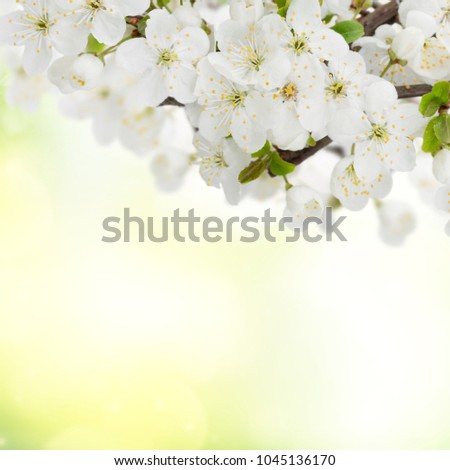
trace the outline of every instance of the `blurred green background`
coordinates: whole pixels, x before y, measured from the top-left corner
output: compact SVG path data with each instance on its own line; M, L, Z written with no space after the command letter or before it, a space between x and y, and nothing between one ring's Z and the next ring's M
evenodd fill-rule
M450 258L447 239L426 208L417 207L422 223L403 248L387 248L378 238L375 211L352 214L347 223L348 243L232 243L102 244L102 218L121 214L125 206L140 216L169 216L174 208L186 210L194 206L199 214L228 217L249 210L246 201L241 208L226 207L222 194L206 187L196 174L174 195L156 191L147 160L134 157L119 146L101 147L93 140L89 124L62 118L52 97L47 99L38 113L28 114L7 107L2 96L0 108L0 448L7 449L411 449L450 449L450 291L448 285ZM269 203L250 206L260 216ZM415 205L413 192L405 194Z

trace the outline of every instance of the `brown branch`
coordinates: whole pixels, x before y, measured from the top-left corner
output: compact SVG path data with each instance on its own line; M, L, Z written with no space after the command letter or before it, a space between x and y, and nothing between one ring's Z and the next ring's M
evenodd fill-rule
M431 92L433 86L424 84L419 85L403 86L398 86L396 87L398 94L399 98L403 98L403 99L419 97Z
M317 142L315 146L297 151L291 151L279 150L280 156L286 161L298 165L314 155L318 152L333 142L329 137L325 137ZM432 88L430 85L420 84L422 85L402 86L396 87L400 99L419 97L430 92Z
M280 156L286 161L293 164L298 165L302 163L306 160L314 155L318 152L333 142L329 137L326 137L318 141L317 141L315 146L306 148L302 150L296 151L290 151L278 149Z
M294 164L299 165L309 158L313 156L318 152L332 143L332 140L328 137L318 140L315 146L310 147L297 151L291 151L278 149L280 156L286 161ZM405 86L397 86L396 88L400 99L405 99L419 97L424 95L430 92L432 88L430 85L422 84L417 85ZM159 106L184 106L172 98L168 98Z
M392 23L396 18L398 14L398 9L399 7L396 0L392 0L388 3L378 7L371 13L359 19L359 21L364 27L365 32L365 36L373 36L375 32L378 27L384 24Z
M392 23L397 18L398 12L398 5L396 0L391 0L389 3L377 6L373 12L359 18L360 23L364 26L365 36L372 36L378 27L384 24ZM297 151L290 151L278 149L280 156L286 161L294 164L299 165L309 158L313 156L318 152L332 143L332 141L328 136L316 142L315 146L310 147ZM423 84L418 85L404 86L396 87L400 99L419 97L431 91L431 86ZM169 105L176 106L184 106L172 98L168 98L159 106L165 106Z
M169 97L168 97L159 105L158 106L158 107L169 106L174 106L183 107L184 105L176 100L175 98Z

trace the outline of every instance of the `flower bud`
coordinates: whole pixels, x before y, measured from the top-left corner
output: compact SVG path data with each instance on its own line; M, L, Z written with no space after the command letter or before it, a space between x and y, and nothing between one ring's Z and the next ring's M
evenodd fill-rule
M83 54L74 61L72 65L72 86L76 89L82 89L89 85L93 86L93 84L100 76L104 68L103 62L97 57L91 54Z
M173 14L181 26L186 27L186 26L201 27L202 23L202 20L197 10L190 5L186 4L178 7L174 10Z
M287 191L286 198L286 213L294 218L294 222L302 222L309 217L319 217L322 215L324 208L324 204L321 195L316 191L305 186L295 186Z
M394 37L392 44L392 50L395 54L398 59L408 61L412 59L419 53L422 48L424 44L425 40L424 34L419 29L414 27L410 27L403 30L398 34Z
M92 54L84 54L77 57L63 57L56 60L49 69L48 74L49 81L58 87L63 94L68 94L78 90L88 90L97 86L98 81L104 69L104 64L99 58Z
M264 7L263 0L230 0L230 15L232 19L244 25L249 25L254 23L261 19L264 13Z

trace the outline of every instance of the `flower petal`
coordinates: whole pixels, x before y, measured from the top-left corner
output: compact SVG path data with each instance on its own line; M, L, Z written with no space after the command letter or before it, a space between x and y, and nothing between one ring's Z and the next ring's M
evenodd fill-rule
M318 0L293 0L290 4L286 16L286 20L290 27L292 27L297 33L301 33L308 25L308 29L316 25L321 25L321 8Z
M161 71L155 67L144 73L141 77L136 85L136 91L142 98L142 104L151 107L158 107L169 95L165 80L163 79Z
M403 136L396 136L390 138L389 142L385 145L386 163L389 167L397 171L408 172L414 169L416 162L416 152L412 140Z
M150 48L145 38L136 38L123 43L117 50L115 55L117 64L127 70L134 73L142 73L153 65L155 67L155 57Z
M352 108L345 108L333 114L328 125L328 133L331 139L344 145L348 144L352 144L360 140L365 140L372 128L367 116L360 110Z
M387 113L397 103L398 95L395 86L386 80L379 80L369 86L366 91L365 96L365 109L368 116L372 122L381 124L385 122Z
M171 47L175 41L175 37L180 29L177 22L176 18L165 10L160 9L151 10L146 26L146 36L151 47L158 49L163 49Z
M176 51L180 59L191 63L195 63L207 54L210 48L210 42L208 37L202 29L195 27L185 27L175 36Z
M41 39L36 43L28 43L25 47L23 57L23 65L24 69L28 74L33 75L37 75L42 73L46 71L50 63L52 56L52 51L48 43L45 39Z
M124 36L126 29L126 24L124 18L118 9L116 9L105 11L101 11L97 13L93 23L92 32L93 36L100 42L107 45L113 45L119 42Z
M260 126L256 120L248 115L247 111L243 107L234 111L231 124L231 132L235 141L242 150L246 153L254 153L263 147L267 138L267 134Z

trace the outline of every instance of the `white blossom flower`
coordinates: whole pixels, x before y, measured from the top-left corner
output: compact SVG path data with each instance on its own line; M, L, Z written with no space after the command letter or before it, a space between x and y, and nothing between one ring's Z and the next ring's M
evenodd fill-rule
M379 173L372 179L365 177L359 178L355 170L353 157L346 157L337 163L331 178L331 189L332 193L341 203L346 208L353 211L360 211L366 206L370 198L381 199L385 197L390 193L393 183L391 173L386 167L381 167Z
M261 118L261 122L265 123L270 132L270 137L274 144L283 149L290 150L296 150L304 148L310 136L310 132L325 133L325 124L327 119L324 93L325 75L324 69L318 61L310 64L304 56L299 56L294 62L292 71L277 90L264 94L265 106L271 111Z
M208 186L212 186L218 188L222 187L229 204L237 204L240 198L241 186L238 180L239 173L248 166L251 160L250 155L245 153L237 146L233 140L224 138L213 143L209 142L198 132L194 137L194 145L200 158L200 174Z
M384 79L370 85L366 90L364 107L363 111L350 107L335 113L331 118L328 128L330 137L338 143L354 145L354 153L355 157L354 166L357 176L372 179L379 174L383 166L399 171L409 171L414 168L416 155L413 140L424 128L426 121L419 113L416 105L412 103L399 103L395 87Z
M408 64L404 65L397 63L390 66L386 73L385 70L391 60L389 52L396 37L404 31L403 27L398 24L384 25L378 27L373 37L363 37L354 42L354 46L360 47L359 53L364 59L367 65L367 73L379 76L384 71L385 73L384 78L394 84L406 86L423 83L423 80L410 68Z
M92 119L92 125L94 136L101 145L107 145L113 142L117 137L119 133L122 114L129 112L128 106L129 100L127 95L135 84L135 79L129 75L123 70L116 66L115 61L111 60L106 63L101 80L101 85L90 91L83 93L74 93L65 96L61 103L62 110L65 114L74 119Z
M28 112L33 112L38 110L42 96L50 87L47 79L44 74L38 75L28 75L24 70L20 54L18 54L16 49L11 48L7 50L5 55L4 60L11 73L8 80L8 85L6 91L6 99L8 104Z
M126 146L139 154L143 146L142 141L149 142L154 136L149 137L149 127L154 126L157 130L164 123L167 113L163 111L156 113L147 113L147 107L140 98L142 84L137 76L126 71L116 65L114 60L107 60L100 84L95 88L89 91L73 93L65 96L62 102L63 111L70 117L77 119L83 119L88 118L92 119L94 135L100 144L107 145L119 137ZM151 152L151 146L147 143L146 153ZM126 142L128 135L130 142Z
M450 77L450 51L441 40L435 37L433 37L425 40L424 44L420 52L409 64L413 71L425 79L424 81L428 83L433 83L437 80L442 80Z
M287 191L286 198L286 207L283 214L283 217L287 217L292 219L292 222L287 225L293 229L301 229L304 222L307 218L315 217L320 219L322 217L325 207L321 195L316 191L306 186L294 186Z
M153 10L147 23L146 32L146 38L133 39L122 44L117 51L116 60L119 65L136 74L141 74L142 90L141 99L149 106L157 106L169 96L184 104L194 101L194 90L197 78L196 62L207 54L211 44L206 34L202 29L195 27L180 28L175 17L164 10Z
M431 37L436 34L439 39L450 49L450 0L429 0L425 1L419 0L405 0L400 3L399 10L400 21L406 26L415 26L423 30L427 37Z
M158 138L165 121L165 114L163 110L159 108L146 108L142 110L127 113L120 117L120 126L118 132L118 136L123 146L139 156L143 156L153 152L158 148Z
M241 25L236 21L230 20L225 22L219 27L216 37L220 52L213 53L209 55L210 62L218 71L229 79L241 85L254 85L263 90L269 90L282 85L291 67L290 61L282 49L276 30L272 28L272 24L281 21L279 15L268 15L256 23L249 26Z
M361 55L354 52L349 52L341 58L331 60L328 64L328 72L325 76L325 93L326 103L328 104L329 112L333 112L338 108L349 106L359 108L363 105L363 89L367 80L366 66L364 60Z
M61 52L70 55L70 51L81 52L84 48L87 42L89 34L92 34L100 43L108 45L113 45L119 42L123 37L126 31L126 24L125 17L131 15L138 15L144 13L149 6L149 0L55 0L56 3L64 13L64 17L60 20L62 48Z
M437 180L443 184L450 184L450 150L446 149L443 149L436 154L433 159L433 173Z
M97 57L91 54L84 54L77 57L63 57L55 61L49 69L48 74L49 80L60 89L62 93L67 94L79 90L88 90L96 87L104 68L103 62Z
M450 76L450 0L430 0L423 2L416 0L406 0L400 4L399 13L401 21L406 27L416 27L423 31L425 38L423 46L420 52L410 64L415 72L431 81L444 79Z
M117 138L123 146L138 155L151 155L151 165L159 189L174 191L180 187L189 168L196 164L206 184L223 190L229 203L236 204L246 195L262 198L274 197L287 188L285 216L292 218L291 229L302 229L307 217L322 217L326 204L335 205L338 199L346 209L362 210L372 198L379 212L381 237L391 244L400 244L413 229L416 221L407 205L380 201L391 191L393 171L411 171L411 179L425 199L432 193L438 207L450 215L450 149L440 150L434 157L422 151L424 129L429 120L420 114L417 100L399 101L395 85L434 84L438 80L450 80L450 0L406 0L400 3L400 24L384 24L376 30L374 37L363 37L351 47L331 26L340 20L353 18L364 6L358 0L292 0L282 3L269 0L199 0L195 2L143 0L17 0L14 7L9 0L2 0L1 12L14 11L0 18L0 39L24 54L20 63L12 64L13 82L8 89L8 101L34 108L43 89L59 87L63 111L76 118L90 118L98 142L108 144ZM287 161L304 161L294 176L295 187L264 170L258 179L242 186L238 176L266 144ZM308 158L316 149L292 154L310 146L327 136L345 151L323 152L322 157ZM274 159L269 169L276 174L282 165ZM159 107L177 102L185 106ZM283 5L283 17L276 11ZM171 142L168 147L160 145L166 140ZM316 146L322 149L327 139ZM418 153L419 165L414 173ZM445 230L450 234L450 221Z
M413 27L407 27L399 32L393 39L391 48L397 59L404 61L410 61L418 55L423 47L425 40L425 35L419 28Z
M323 61L327 61L339 58L345 55L348 51L349 47L342 36L323 24L321 17L321 8L318 0L293 0L290 4L286 16L286 26L280 38L290 55L297 56L304 54L311 56Z
M378 213L380 224L380 230L379 228L380 237L388 244L394 246L398 246L404 243L405 239L416 229L416 217L411 207L405 203L394 201L388 201L380 203L379 202Z
M4 16L0 17L0 41L1 41L13 46L24 46L23 62L23 66L26 72L31 75L37 75L42 73L46 70L52 59L54 47L60 44L61 35L58 23L60 16L54 3L43 0L19 0L20 9Z
M357 52L349 52L341 58L329 61L326 69L318 60L312 60L305 53L295 58L291 76L298 92L295 107L301 127L290 117L289 122L274 117L275 127L279 129L282 134L286 134L296 125L301 144L303 136L302 128L312 132L315 138L323 138L326 134L326 127L330 116L339 108L347 107L362 108L364 103L364 90L374 78L367 75L364 60ZM281 147L290 150L295 150L296 141L291 139L292 145ZM273 100L272 109L276 106L277 100ZM276 96L282 97L283 93L279 91ZM292 108L292 102L287 104ZM286 103L283 109L287 108Z
M70 118L79 120L88 119L92 119L92 128L94 136L99 144L104 145L108 145L118 138L120 127L121 114L123 110L118 100L119 96L108 84L102 84L102 86L90 91L83 93L75 93L67 95L61 100L60 106L63 113Z
M240 148L246 153L253 153L262 148L267 139L267 129L262 125L266 120L268 110L264 107L264 100L260 93L251 90L247 87L233 83L214 69L206 57L198 64L199 76L196 91L198 102L202 107L199 119L199 131L207 140L212 141L231 135Z

